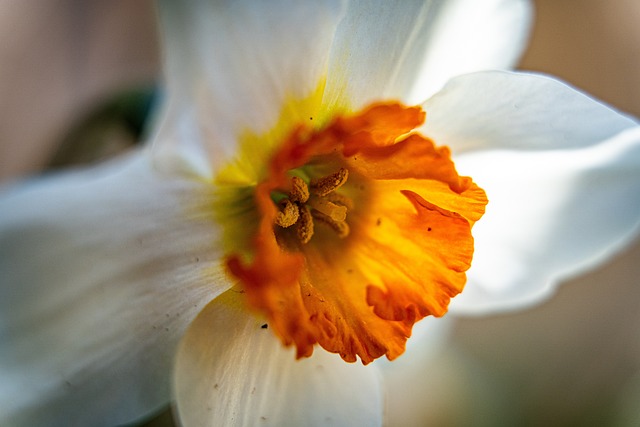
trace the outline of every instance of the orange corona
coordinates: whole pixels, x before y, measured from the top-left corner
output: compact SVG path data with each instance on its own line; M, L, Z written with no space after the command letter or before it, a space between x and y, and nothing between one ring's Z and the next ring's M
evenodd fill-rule
M336 116L320 129L302 123L294 128L270 156L264 178L253 187L253 205L259 221L249 245L249 257L231 252L226 259L227 270L240 282L249 307L265 316L271 328L284 344L296 346L298 357L311 356L315 343L351 362L359 359L366 364L383 355L392 360L402 354L414 323L428 315L443 316L451 298L463 290L473 253L472 225L483 215L487 199L484 192L470 178L457 175L448 148L435 146L431 140L413 131L425 121L425 114L420 107L408 107L392 102L374 104L357 113Z

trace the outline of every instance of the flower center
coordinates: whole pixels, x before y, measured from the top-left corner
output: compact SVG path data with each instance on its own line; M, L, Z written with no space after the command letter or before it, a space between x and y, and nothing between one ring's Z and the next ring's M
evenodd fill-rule
M411 131L424 122L425 114L420 107L408 107L392 102L375 104L351 115L337 115L315 129L306 120L290 127L287 134L269 131L264 138L251 136L252 145L244 149L245 156L231 163L218 177L220 220L228 252L226 268L243 289L242 297L250 308L262 315L283 344L296 346L297 357L310 356L316 344L350 362L360 359L366 364L383 355L392 360L402 354L414 323L428 315L443 316L450 299L462 290L473 253L472 224L482 216L487 201L484 191L476 186L470 178L458 176L447 147L436 147L430 139ZM259 165L256 161L256 150L263 149L265 140L277 141Z
M327 226L341 238L348 237L350 230L346 219L348 210L354 206L352 200L336 191L346 183L348 178L348 169L341 168L336 172L318 179L312 179L308 185L301 177L293 176L290 183L290 190L279 202L280 210L275 217L275 224L284 230L295 225L295 234L298 241L303 244L308 243L314 235L315 229L315 224L314 220ZM277 233L279 242L283 241L282 233Z

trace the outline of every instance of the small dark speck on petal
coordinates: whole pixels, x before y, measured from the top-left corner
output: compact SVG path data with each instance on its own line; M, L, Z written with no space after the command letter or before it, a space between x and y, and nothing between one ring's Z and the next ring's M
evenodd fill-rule
M428 227L427 231L432 231L432 228L430 227Z
M268 328L268 324L264 323L266 324L261 325L262 330L263 329L267 329Z

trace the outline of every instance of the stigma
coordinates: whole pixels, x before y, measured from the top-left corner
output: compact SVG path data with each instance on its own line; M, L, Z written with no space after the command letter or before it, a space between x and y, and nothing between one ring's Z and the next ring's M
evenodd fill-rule
M349 174L347 168L341 168L336 172L326 176L310 180L308 184L301 177L293 176L290 181L290 187L285 197L280 200L278 204L280 209L275 218L275 225L281 229L295 227L295 235L299 243L306 244L312 239L315 232L315 222L321 223L331 230L340 238L344 238L349 235L350 229L346 220L348 210L353 207L353 202L346 196L336 191L347 182Z

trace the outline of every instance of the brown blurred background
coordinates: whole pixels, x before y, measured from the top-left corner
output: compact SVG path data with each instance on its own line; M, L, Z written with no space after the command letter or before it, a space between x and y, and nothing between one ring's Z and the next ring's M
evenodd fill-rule
M551 301L524 312L487 318L462 319L456 324L453 342L428 374L438 398L428 402L416 401L413 425L458 426L639 426L640 418L640 243L636 243L598 270L566 282ZM144 115L153 100L149 97L160 66L152 0L52 0L42 3L7 0L0 3L0 27L4 33L0 41L0 180L8 181L54 167L97 161L133 146L141 137ZM554 74L620 109L640 116L640 3L636 0L536 0L537 15L530 46L522 61L521 68ZM170 415L167 411L149 425L171 425Z
M93 151L86 157L97 159L107 156L130 144L129 136L115 124L122 116L109 118L102 110L122 101L122 94L148 87L154 83L159 67L159 58L153 0L49 0L45 2L25 2L21 0L3 0L0 5L0 110L0 181L35 173L49 166L63 146L74 145L70 151ZM96 126L89 126L91 136L74 138L81 126L87 129L86 122L106 120L112 122L104 132L96 132Z

